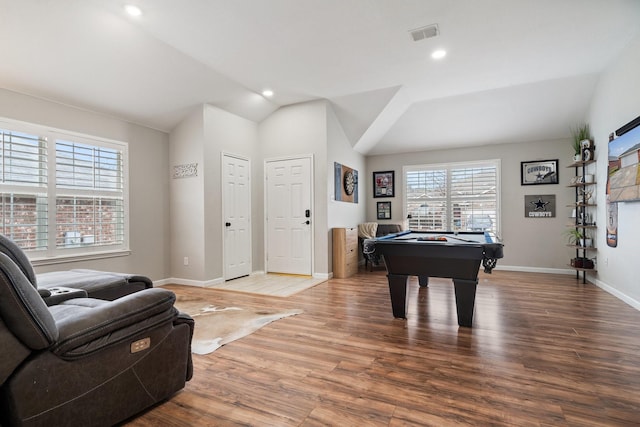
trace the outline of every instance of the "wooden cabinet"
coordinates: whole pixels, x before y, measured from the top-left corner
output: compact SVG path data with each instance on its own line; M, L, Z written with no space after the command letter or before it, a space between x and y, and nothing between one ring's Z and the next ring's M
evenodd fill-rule
M359 259L358 254L358 241L357 228L333 228L333 278L346 278L351 276L357 272Z

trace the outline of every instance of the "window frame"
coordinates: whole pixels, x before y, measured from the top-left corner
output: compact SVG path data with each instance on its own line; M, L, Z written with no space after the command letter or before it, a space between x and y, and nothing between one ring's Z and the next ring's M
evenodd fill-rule
M131 252L129 248L130 237L129 188L129 143L36 124L4 118L0 118L0 128L10 131L26 133L47 139L47 160L45 165L47 173L47 185L41 193L46 193L48 207L47 212L47 249L24 250L34 265L42 265L93 259L108 258L127 255ZM56 184L56 146L58 140L117 150L122 153L122 191L116 194L122 195L123 215L123 239L121 244L94 245L84 245L77 247L56 247L57 228L56 213L56 202L58 198L73 194L79 197L98 197L105 192L71 189L64 187L58 188ZM20 192L20 185L0 183L0 192Z
M451 169L468 168L495 167L496 192L495 197L496 210L495 211L495 222L493 231L498 237L501 233L501 221L502 217L501 198L501 159L488 159L486 160L454 162L411 165L404 165L402 171L403 205L403 218L407 220L407 225L410 223L408 206L407 173L413 171L427 171L446 170L447 183L446 184L446 194L443 199L447 208L447 226L442 229L437 231L456 231L453 225L454 220L452 211L451 182ZM467 231L461 229L458 231ZM471 201L474 199L467 199Z

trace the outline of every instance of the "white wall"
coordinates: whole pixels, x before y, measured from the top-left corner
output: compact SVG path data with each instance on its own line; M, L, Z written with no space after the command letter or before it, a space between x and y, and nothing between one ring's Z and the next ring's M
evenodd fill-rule
M393 223L401 223L406 214L403 210L404 191L403 166L494 159L501 160L501 193L502 215L500 227L500 235L505 246L503 259L498 261L498 267L526 271L553 272L567 273L569 261L574 255L571 249L567 247L566 231L571 209L567 205L573 202L574 190L566 187L573 173L573 169L566 169L573 155L569 140L555 140L516 144L489 145L478 147L367 157L367 171L379 171L394 170L396 182L395 187L396 197L388 199L373 199L372 194L372 180L369 176L366 181L367 203L367 221L376 221L376 202L381 200L392 201L392 219L384 222ZM520 161L559 159L559 184L524 186L520 185ZM524 217L524 195L556 195L556 218L533 219Z
M252 203L251 223L252 229L252 271L258 271L263 269L263 249L260 245L263 223L259 208L263 202L261 189L263 181L260 171L262 166L258 154L257 124L216 107L206 104L203 108L204 116L204 193L201 195L204 201L204 234L205 250L204 279L209 280L224 280L222 186L221 158L223 153L238 155L250 160L252 171L251 181Z
M198 107L170 133L171 149L170 155L171 165L198 163L198 176L193 178L172 179L171 186L171 270L173 281L204 286L224 280L223 234L222 215L222 190L221 159L222 153L234 154L250 159L253 171L260 162L257 158L257 127L255 123L210 105L203 105ZM253 260L260 269L263 249L254 243L252 244L254 252ZM252 207L262 203L261 194L253 182L252 197ZM252 236L261 235L261 217L256 221L252 221ZM253 173L254 181L262 182L259 175ZM189 257L189 266L184 265L184 257Z
M0 89L0 116L22 121L129 143L130 243L131 255L123 257L41 266L36 268L37 272L76 268L83 268L143 274L155 280L163 279L169 276L169 185L168 162L169 144L168 135L162 132L104 115Z
M597 237L598 255L598 265L597 284L640 310L640 275L637 268L638 256L640 252L640 202L627 202L618 204L618 247L609 248L606 243L606 199L604 188L607 178L607 147L609 134L640 115L640 36L630 42L617 60L610 64L601 77L591 104L589 120L596 145L598 193L597 221L600 226Z
M327 275L329 271L329 258L327 252L328 243L327 232L327 197L326 190L328 177L327 172L327 101L315 101L282 107L258 125L261 155L262 160L278 158L296 155L313 155L314 161L314 204L312 212L312 220L314 225L313 274L318 275Z
M197 108L170 133L170 174L175 166L197 163L197 176L171 179L170 186L171 264L170 277L200 281L205 280L204 266L205 262L204 219L204 175L205 171L204 156L204 133L203 126L204 122L202 108ZM188 258L188 265L184 265L184 257Z
M367 198L365 183L370 174L366 169L366 164L364 156L354 151L331 105L327 103L327 163L326 167L327 173L326 191L328 207L327 217L328 259L332 265L332 228L355 227L360 223L365 222ZM338 162L358 171L358 193L359 199L358 203L348 203L335 200L334 171L334 162Z
M337 161L358 169L362 178L367 176L363 156L353 151L329 103L323 100L282 107L258 125L213 106L206 105L195 111L171 133L171 165L199 162L199 177L171 181L171 276L184 283L203 285L223 280L223 267L221 185L220 161L222 153L234 154L250 159L252 168L252 271L264 271L264 160L298 155L312 155L314 160L314 203L312 217L314 226L313 273L320 276L328 275L331 270L330 231L331 227L354 226L364 220L365 200L362 181L360 181L361 202L357 205L333 201L333 162ZM184 256L189 257L189 266L182 265Z
M365 184L370 175L366 169L365 157L353 149L340 124L330 104L327 108L328 160L326 165L328 178L326 188L328 199L328 231L336 227L354 227L358 224L364 222L366 215L366 206L367 196ZM358 171L358 192L359 200L358 204L338 201L335 200L334 171L334 162L340 163Z

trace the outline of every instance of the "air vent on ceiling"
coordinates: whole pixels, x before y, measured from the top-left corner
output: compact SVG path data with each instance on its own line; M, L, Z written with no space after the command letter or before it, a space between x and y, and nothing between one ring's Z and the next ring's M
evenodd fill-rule
M413 40L414 41L418 41L434 37L436 37L439 33L438 24L432 24L427 26L411 30L409 32Z

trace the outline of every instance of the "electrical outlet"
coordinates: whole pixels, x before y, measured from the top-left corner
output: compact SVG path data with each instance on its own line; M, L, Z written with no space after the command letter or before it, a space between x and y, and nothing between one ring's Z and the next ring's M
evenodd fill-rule
M189 264L189 259L188 257L184 257L183 262L184 266L188 266Z

